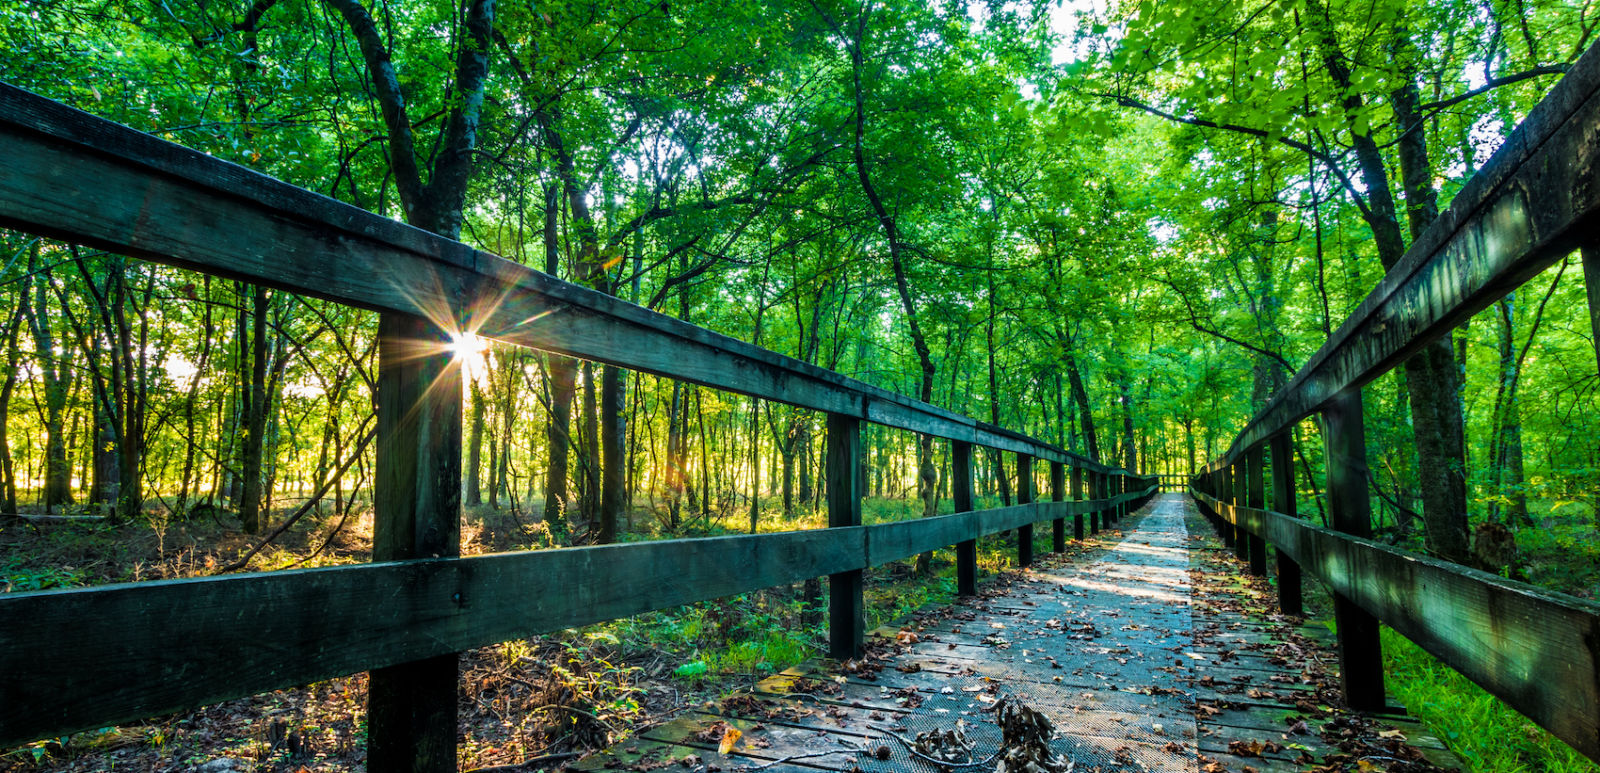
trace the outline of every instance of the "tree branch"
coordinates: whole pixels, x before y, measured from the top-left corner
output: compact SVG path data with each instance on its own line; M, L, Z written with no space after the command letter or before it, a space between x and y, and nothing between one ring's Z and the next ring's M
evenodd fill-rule
M415 141L404 98L390 54L372 17L359 0L323 0L326 4L340 14L355 35L367 67L387 130L391 168L408 221L416 223L424 213L426 195L415 153Z
M1500 87L1513 84L1521 81L1552 74L1565 74L1571 66L1566 62L1550 65L1541 65L1529 70L1488 80L1484 85L1449 98L1421 105L1420 111L1435 111L1444 109L1481 95Z
M1134 108L1174 122L1205 128L1212 128L1267 139L1300 151L1320 162L1336 176L1365 216L1370 218L1370 213L1362 195L1332 156L1306 143L1281 135L1275 135L1263 129L1234 124L1220 123L1201 118L1180 116L1160 109L1127 96L1105 93L1097 95L1116 101L1120 106Z
M1178 295L1185 307L1191 326L1198 331L1218 338L1279 362L1292 374L1298 368L1279 354L1202 325L1186 293L1179 289L1169 273L1164 281L1158 280Z

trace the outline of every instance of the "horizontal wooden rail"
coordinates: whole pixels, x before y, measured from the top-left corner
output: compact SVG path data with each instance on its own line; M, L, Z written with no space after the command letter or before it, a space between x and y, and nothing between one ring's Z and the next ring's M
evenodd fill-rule
M689 539L263 573L0 595L0 749L39 738L76 732L552 631L864 568L1040 521L1115 507L1155 493L1153 487L1100 500L1048 502L884 524L768 534Z
M457 327L489 338L588 359L807 408L1102 471L1114 469L1038 440L972 419L552 277L535 270L74 109L5 84L0 84L0 146L7 148L0 169L0 224L149 260L240 279L360 307L426 316L447 330Z
M1269 542L1339 594L1344 596L1590 758L1600 759L1600 604L1545 590L1490 574L1330 530L1270 510L1232 505L1192 488L1191 495L1223 520Z
M1209 472L1236 461L1246 452L1315 412L1337 394L1373 380L1575 249L1581 238L1592 238L1600 219L1600 112L1600 45L1587 51L1453 200L1451 206L1415 241L1402 259L1280 393L1247 424L1224 457L1205 468Z

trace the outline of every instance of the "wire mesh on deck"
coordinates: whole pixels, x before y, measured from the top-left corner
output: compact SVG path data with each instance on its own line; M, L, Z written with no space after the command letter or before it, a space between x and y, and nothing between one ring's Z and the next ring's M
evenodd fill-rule
M1169 696L1143 696L1120 692L1062 695L1060 689L1042 685L1012 685L1011 694L1050 719L1057 730L1049 748L1074 765L1074 771L1192 771L1194 758L1193 739L1177 736L1186 718L1180 699ZM972 761L988 760L999 751L1003 737L990 712L964 716L954 711L947 713L918 712L901 717L897 724L884 726L908 742L921 733L954 728L958 719L965 722L964 735L973 744ZM896 773L900 771L974 773L990 773L995 763L967 766L939 765L911 755L904 743L877 729L856 762L865 773ZM875 752L880 746L889 749L888 759L879 759Z

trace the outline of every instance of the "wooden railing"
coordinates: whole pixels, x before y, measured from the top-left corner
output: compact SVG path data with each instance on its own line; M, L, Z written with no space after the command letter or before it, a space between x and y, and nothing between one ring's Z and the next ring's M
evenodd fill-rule
M454 652L531 635L827 575L830 579L830 647L835 657L859 656L864 632L861 570L939 547L956 546L958 590L975 593L977 537L1016 528L1020 564L1032 561L1034 524L1052 521L1054 551L1064 550L1067 517L1077 538L1130 511L1156 491L1155 481L659 314L0 84L0 225L396 315L435 339L466 328L489 338L598 361L827 413L826 478L830 528L824 530L653 542L479 556L419 558L341 567L0 595L0 748L362 671L412 669L369 695L369 746L398 745L411 751L385 755L384 770L454 769ZM952 441L954 515L862 526L859 427L863 420ZM459 502L458 462L461 413L444 409L410 449L379 446L379 453L409 455L410 486L437 486L389 509L428 509L417 501ZM983 446L1016 454L1019 505L973 512L972 447ZM380 490L376 525L417 544L451 542L424 529L453 529L446 504L431 513L387 512ZM412 393L380 347L379 423L411 408L397 396ZM1034 502L1034 461L1050 463L1050 502ZM432 472L416 457L439 456Z
M1346 701L1359 709L1379 709L1385 700L1378 622L1389 625L1591 758L1600 760L1600 605L1372 542L1361 388L1574 250L1582 247L1596 347L1600 358L1600 81L1600 46L1582 57L1324 346L1241 432L1226 455L1205 468L1192 482L1192 494L1255 574L1266 574L1268 542L1276 549L1280 605L1285 612L1299 614L1302 570L1327 584L1332 590ZM1289 431L1312 414L1322 418L1332 531L1296 519ZM1271 470L1272 509L1266 507L1266 469Z

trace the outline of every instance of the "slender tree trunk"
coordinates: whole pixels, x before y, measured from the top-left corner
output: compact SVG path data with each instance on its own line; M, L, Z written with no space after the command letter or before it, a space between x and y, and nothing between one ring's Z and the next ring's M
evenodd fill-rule
M481 389L475 380L469 380L468 390L472 400L471 419L471 427L468 446L468 456L465 479L464 504L470 506L482 505L481 469L485 422L485 400Z
M1464 461L1465 453L1462 413L1453 354L1448 336L1431 343L1403 365L1409 390L1428 549L1441 558L1460 563L1472 559L1468 542ZM1408 35L1402 28L1396 38L1405 42L1395 58L1400 65L1404 85L1391 94L1398 124L1405 128L1397 147L1403 181L1407 184L1407 213L1413 238L1427 228L1437 214L1425 134L1416 98ZM1363 215L1373 233L1378 255L1386 271L1396 265L1406 252L1382 152L1370 134L1355 132L1351 135L1369 206ZM1318 0L1307 0L1312 20L1319 25L1324 65L1337 86L1346 94L1343 104L1348 121L1364 110L1361 92L1355 87L1334 33L1333 21Z
M602 368L601 438L604 443L599 512L600 519L599 542L604 545L615 542L618 536L618 524L626 505L626 430L624 416L626 397L625 371L619 367L607 365Z
M582 475L579 494L580 516L593 538L599 529L600 485L599 411L594 364L585 360L580 368L583 387L580 423L580 464Z
M43 504L47 513L54 512L58 508L72 503L71 469L67 454L64 419L67 400L72 387L73 374L69 348L65 348L58 354L48 311L51 307L45 289L54 280L48 269L40 272L39 281L34 283L32 303L26 309L30 317L37 361L43 384L46 444ZM30 270L36 270L39 249L37 241L31 249L29 263ZM25 291L22 295L24 304L29 300Z
M566 536L568 525L566 508L569 490L571 412L576 390L576 360L552 353L547 355L546 373L549 380L550 404L550 418L547 427L548 456L546 474L544 520L551 532L559 539ZM543 237L546 273L556 277L560 264L559 258L558 223L560 205L559 187L553 183L546 186Z
M32 275L25 275L18 280L17 292L19 300L11 315L4 332L5 344L4 376L0 383L0 520L18 513L16 474L10 445L9 422L11 401L14 394L21 357L19 342L20 331L25 323L25 309Z
M263 453L267 421L271 409L266 383L268 339L267 332L268 290L259 286L251 286L250 290L251 306L251 332L249 338L250 363L249 368L250 387L244 404L245 426L242 466L243 489L238 508L244 532L256 535L263 527L262 513Z
M1078 409L1079 422L1087 455L1092 461L1101 462L1101 456L1093 414L1086 388L1074 353L1071 338L1061 335L1061 341L1064 347L1064 364L1067 371L1072 398Z

